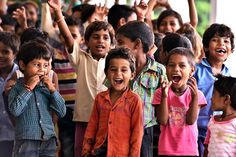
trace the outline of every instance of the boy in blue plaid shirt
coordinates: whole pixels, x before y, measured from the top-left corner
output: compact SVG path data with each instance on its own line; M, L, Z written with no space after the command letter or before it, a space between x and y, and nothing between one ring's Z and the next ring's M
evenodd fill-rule
M49 61L52 56L52 52L50 47L43 41L39 40L33 40L22 45L22 46L17 57L18 59L20 69L24 74L24 78L18 79L15 85L10 91L8 99L9 105L8 107L11 114L15 117L16 121L15 132L14 157L24 157L29 156L33 157L48 156L54 157L56 152L56 137L53 123L51 114L54 112L56 113L58 117L62 117L66 114L66 109L64 100L56 89L54 85L48 76L49 66Z

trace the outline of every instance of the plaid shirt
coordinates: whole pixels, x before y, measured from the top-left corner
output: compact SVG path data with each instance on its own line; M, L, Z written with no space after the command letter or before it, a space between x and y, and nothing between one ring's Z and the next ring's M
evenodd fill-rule
M59 118L64 116L66 112L66 109L64 100L61 96L58 91L53 92L55 93L50 93L48 89L43 86L36 86L33 91L29 91L25 88L23 82L22 84L22 79L19 79L15 85L11 90L9 94L8 100L9 104L9 110L16 119L15 138L18 140L22 139L39 140L47 140L55 136L54 125L52 120L51 113L53 110Z
M160 77L161 79L161 75L163 75L165 79L166 77L166 72L165 67L161 64L153 60L152 58L148 57L147 58L148 60L146 65L141 72L142 73L139 73L131 83L131 89L140 96L143 101L144 115L143 113L144 119L144 128L150 127L155 125L157 124L155 116L155 110L152 104L153 97L156 90L160 85L159 82Z

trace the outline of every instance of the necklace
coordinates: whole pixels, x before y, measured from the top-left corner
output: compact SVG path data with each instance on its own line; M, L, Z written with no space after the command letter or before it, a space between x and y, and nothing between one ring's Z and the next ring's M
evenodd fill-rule
M236 112L234 112L223 116L223 113L220 117L219 119L221 122L224 118L229 117L235 114L236 114Z

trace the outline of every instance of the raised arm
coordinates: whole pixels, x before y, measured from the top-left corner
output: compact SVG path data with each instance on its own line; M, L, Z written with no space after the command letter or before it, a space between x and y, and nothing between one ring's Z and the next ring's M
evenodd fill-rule
M56 16L56 21L58 25L60 32L62 35L65 41L69 53L72 53L73 48L74 40L68 27L64 19L64 17L62 13L60 0L48 0L48 3L51 8L53 8L55 16Z
M198 24L198 18L197 11L194 0L188 0L189 9L190 23L194 28L196 28Z

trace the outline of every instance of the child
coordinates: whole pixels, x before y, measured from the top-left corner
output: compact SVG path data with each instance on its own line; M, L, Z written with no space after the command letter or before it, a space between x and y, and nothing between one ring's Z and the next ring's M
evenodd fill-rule
M213 95L211 99L212 101L212 105L211 107L213 111L223 111L223 115L216 115L211 118L208 125L207 135L204 143L205 145L204 155L205 157L210 156L208 157L230 156L232 157L236 155L236 134L235 136L236 128L236 101L235 97L236 91L236 78L223 76L218 74L217 78L219 78L215 81L214 86Z
M14 128L7 113L8 109L6 107L5 109L4 101L3 92L7 82L11 77L12 75L18 68L17 64L14 63L15 58L19 48L19 41L18 37L14 34L9 32L0 32L0 154L5 156L3 157L11 157L12 155L14 140Z
M75 104L73 120L76 122L75 145L75 156L80 157L82 152L83 138L91 112L92 112L93 104L96 94L107 89L103 83L105 79L105 74L103 70L105 65L105 57L110 49L113 43L114 31L111 25L106 22L100 21L95 21L90 24L86 29L84 39L89 52L85 52L80 49L78 43L75 42L71 33L66 24L63 16L61 10L61 5L59 0L49 0L48 2L50 6L54 9L57 21L58 26L63 37L64 37L68 52L69 56L68 56L71 63L75 69L77 74L77 84L76 91L84 90L76 95L76 104Z
M150 57L147 54L151 48L154 44L153 33L146 23L139 21L132 21L120 27L117 31L116 37L118 46L122 46L128 48L134 56L136 60L136 74L135 79L131 81L130 88L141 97L144 106L143 113L144 121L143 125L144 133L142 142L141 153L141 157L153 157L153 127L157 124L155 116L155 110L152 105L152 101L155 90L160 86L159 80L163 75L165 78L165 67L157 62L156 62Z
M199 146L199 150L201 157L203 154L204 147L203 145L205 138L207 129L207 125L209 121L210 117L213 113L211 109L211 99L213 91L213 85L215 80L215 76L219 74L230 76L228 68L224 64L224 62L232 52L234 48L234 35L229 27L223 24L218 24L216 23L207 28L203 35L203 45L205 53L206 58L202 59L201 63L196 65L196 71L194 75L197 81L198 87L204 94L207 100L208 105L204 108L200 110L198 121L199 139L198 138Z
M135 70L135 62L134 58L127 49L121 48L117 49L114 49L109 52L106 61L104 70L109 81L111 86L108 90L100 93L96 96L94 104L93 109L86 131L83 144L83 156L98 156L102 157L109 156L125 156L136 157L140 156L140 150L143 132L142 109L142 102L139 96L131 91L129 88L129 81L134 78Z
M158 121L161 125L161 132L159 140L159 155L164 156L198 156L197 135L197 123L196 123L199 111L201 106L207 104L204 95L197 89L197 85L196 80L192 77L194 70L194 65L195 65L193 53L188 48L179 48L172 49L168 55L166 69L169 82L165 81L162 81L161 88L157 89L154 96L153 103L157 110L157 117Z
M51 49L45 44L47 43L40 40L33 40L22 45L19 51L18 58L20 70L23 72L24 76L23 78L17 80L16 84L12 88L9 94L8 100L10 113L16 118L15 134L14 157L35 156L55 156L56 150L56 138L53 121L52 122L51 112L56 112L58 117L62 117L65 115L66 111L64 100L60 95L47 75L48 71L49 61L52 56Z

